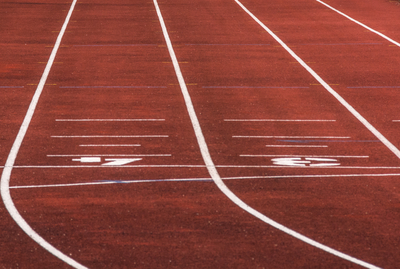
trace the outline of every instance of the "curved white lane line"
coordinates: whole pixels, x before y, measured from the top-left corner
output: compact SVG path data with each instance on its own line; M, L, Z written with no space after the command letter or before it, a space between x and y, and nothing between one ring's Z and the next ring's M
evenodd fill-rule
M77 1L78 0L74 0L71 5L70 9L59 34L49 59L29 107L26 115L15 140L8 157L1 177L1 195L6 208L13 219L20 226L24 232L41 246L55 256L66 263L75 268L84 269L88 267L86 267L80 264L55 248L34 231L19 213L15 206L11 197L9 183L13 167L18 153L31 121L48 76L55 58L57 52L69 21Z
M359 25L376 34L387 40L395 45L400 47L400 43L394 40L379 32L356 20L342 12L323 2L324 1L316 0L318 2L324 5L330 9L334 11L352 21Z
M344 259L367 268L375 269L380 268L328 247L319 243L282 225L274 221L246 204L231 191L223 182L212 160L201 128L193 105L176 57L167 29L157 2L157 0L153 0L161 26L163 33L173 64L181 89L195 133L200 149L204 161L211 177L220 190L239 207L268 224L300 240L320 249Z

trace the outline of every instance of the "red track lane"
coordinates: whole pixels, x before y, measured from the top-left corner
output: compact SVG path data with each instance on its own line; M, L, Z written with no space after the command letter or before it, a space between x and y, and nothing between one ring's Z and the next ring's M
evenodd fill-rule
M225 181L229 188L248 204L265 215L321 243L379 267L399 268L397 245L399 214L398 176L373 176L369 174L400 173L399 160L338 102L266 32L233 1L175 0L159 4L214 162L222 177L243 177ZM11 178L11 186L117 182L132 180L210 178L203 162L152 1L119 1L111 3L99 0L77 4L32 122L21 148ZM354 264L315 248L271 227L240 209L224 196L212 182L146 182L139 183L17 189L10 189L17 208L29 224L47 241L62 252L90 268L360 268ZM400 147L395 120L400 120L398 109L400 79L396 70L400 59L400 49L317 2L309 0L260 2L249 0L244 4L389 140ZM3 86L24 86L24 88L4 88L3 110L12 112L2 116L2 126L10 131L4 133L0 156L4 163L34 89L42 71L35 62L45 62L51 50L44 47L53 42L60 27L69 5L1 3L0 32L10 40L0 45L13 53L0 52L8 60L0 65ZM6 268L70 268L29 240L1 207L3 222L0 265ZM363 1L366 13L341 0L333 0L328 3L370 26L399 41L396 25L381 21L371 10L388 13L396 24L400 10L390 2ZM280 165L272 159L293 156L314 156L313 164L333 161L339 166L318 168L299 168ZM105 164L121 158L140 158L120 167L109 167ZM22 15L26 8L44 23L44 27L32 28L34 18ZM28 58L22 59L17 53L30 50ZM35 35L27 39L23 37L36 29ZM11 17L8 8L19 15ZM317 146L313 147L283 147L279 146ZM268 121L240 121L246 119Z

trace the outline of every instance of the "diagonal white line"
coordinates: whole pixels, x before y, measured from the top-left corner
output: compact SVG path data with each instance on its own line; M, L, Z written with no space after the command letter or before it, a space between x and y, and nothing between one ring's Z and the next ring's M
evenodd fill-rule
M324 1L316 0L318 2L324 5L330 9L334 11L352 21L359 25L376 34L387 40L395 45L400 47L400 43L394 40L379 32L356 20L342 12L323 2Z
M18 153L31 121L48 76L65 32L73 11L76 4L77 0L73 0L69 11L57 39L46 66L31 102L25 117L15 140L8 157L1 178L1 195L6 208L14 220L21 228L24 232L41 246L55 256L66 263L75 268L80 269L87 268L61 252L46 241L30 227L28 223L21 216L15 206L10 195L9 184L12 170Z

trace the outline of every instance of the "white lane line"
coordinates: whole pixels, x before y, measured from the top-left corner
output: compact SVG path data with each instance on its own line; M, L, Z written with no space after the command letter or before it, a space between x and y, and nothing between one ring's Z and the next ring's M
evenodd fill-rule
M203 181L208 181L212 182L212 178L190 178L186 179L164 179L142 180L105 180L94 182L75 183L59 184L38 185L22 186L14 186L9 188L13 189L17 189L36 188L60 187L84 186L99 185L121 184L143 183L149 183L170 182L187 182L200 181L205 182Z
M82 147L139 147L142 145L138 144L83 144L78 146Z
M184 178L180 179L163 179L141 180L105 180L93 182L72 183L60 184L34 185L11 186L10 189L17 189L38 188L61 187L87 186L96 185L122 184L143 183L149 183L172 182L203 182L208 181L212 182L212 178ZM330 178L353 177L387 177L400 176L400 173L393 173L391 174L349 174L321 175L289 175L267 176L227 177L222 178L222 180L239 180L262 179L284 179L307 178Z
M14 166L15 169L66 169L89 168L112 168L116 167L121 168L207 168L207 165L133 165L115 166L109 167L98 165L22 165L18 166ZM282 167L274 165L215 165L216 168L235 168L239 169L244 168L277 168L281 169ZM391 166L393 167L385 166L338 166L336 167L331 167L334 169L386 169L400 169L400 166ZM284 168L287 169L299 168L303 169L311 169L314 167L288 167L290 166ZM0 168L5 168L4 166L0 166ZM88 157L86 155L82 157Z
M240 155L240 157L299 157L324 158L369 158L369 156L357 156L339 155L300 155L293 155L287 154L289 155Z
M57 119L54 121L61 122L137 122L142 122L151 121L149 122L156 121L165 121L165 119Z
M214 89L308 89L311 87L295 86L286 86L288 87L282 86L204 86L201 88L209 89L213 88Z
M256 17L242 4L237 0L234 1L250 16L267 32L295 59L332 95L334 97L355 117L372 133L394 154L400 159L400 150L396 147L385 137L374 127L358 112L344 99L335 91L312 69L299 57L295 53L276 35L267 27Z
M257 218L284 232L309 244L347 260L364 266L367 265L372 269L372 266L364 262L345 254L321 244L282 225L267 217L249 206L239 198L228 188L220 177L219 174L211 157L200 125L195 111L181 71L165 24L160 10L158 5L157 0L153 0L164 36L173 64L185 102L195 133L203 159L207 167L207 169L211 177L220 190L233 202L238 206ZM240 2L236 1L238 4L242 5Z
M400 43L395 41L394 40L379 32L358 21L349 16L342 12L323 2L324 1L316 0L318 2L324 5L330 9L334 11L352 21L359 25L376 34L387 40L395 45L400 47Z
M336 122L336 120L332 120L316 119L293 119L224 119L224 121L229 122Z
M173 155L171 154L100 154L96 155L94 154L72 154L70 155L47 155L47 157L170 157Z
M58 88L65 89L151 89L164 88L168 88L165 86L61 86Z
M167 138L170 136L166 135L84 135L80 136L77 135L73 136L51 136L51 138Z
M302 139L349 139L352 137L334 136L231 136L234 138L259 138L264 139L262 138L269 139L274 138L283 139L287 138Z
M14 220L22 229L25 233L41 246L55 256L66 263L75 268L80 269L87 268L61 252L50 244L31 228L19 213L14 204L10 195L9 184L12 171L18 153L31 121L47 79L63 37L75 7L77 0L73 0L70 8L56 41L37 88L29 106L28 110L9 154L1 177L1 195L6 208Z
M283 148L326 148L329 146L325 145L266 145L266 147L270 147Z

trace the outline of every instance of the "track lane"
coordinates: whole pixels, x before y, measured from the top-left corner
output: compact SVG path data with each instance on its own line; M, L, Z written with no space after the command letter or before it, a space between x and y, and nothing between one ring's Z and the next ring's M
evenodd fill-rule
M33 158L29 160L29 159L25 157L28 156L28 155L24 153L24 155L22 155L22 159L20 160L20 164L25 164L33 162L37 162L39 165L42 164L46 163L48 161L44 161L43 154L39 157L41 158ZM312 261L311 262L306 260L302 257L299 256L297 256L297 261L300 267L301 264L305 265L303 266L308 266L314 262L316 261ZM264 256L263 258L263 255L265 255L264 251L263 253L257 252L256 250L253 249L253 253L256 251L257 254L256 259L257 257L257 264L262 264L262 261L266 261L266 257ZM203 105L203 109L202 112L205 113L205 111L211 108L212 110L213 106L211 104L207 104L207 101L203 102L199 102L201 108ZM230 219L223 223L225 223L226 224L222 224L222 222L219 222L218 225L219 227L223 227L223 229L222 230L218 229L216 230L222 232L223 231L227 232L226 231L226 226L228 226L227 222L228 223L232 224L232 219ZM274 259L274 264L279 267L286 266L290 265L284 262L285 261L280 260L277 258L278 259ZM281 250L281 248L279 252L275 252L275 250L270 246L268 247L270 255L276 255L273 257L276 257L282 254ZM217 262L214 261L214 263L212 261L212 259L208 260L207 259L207 264L215 264L217 263L220 264L225 264L223 263L227 261L220 260L216 260ZM232 171L231 167L227 173L235 174L235 175L243 173L243 175L247 175L249 171L242 172ZM142 266L149 266L149 264L153 264L150 259L145 258L143 262L143 259L141 262L143 263ZM236 210L232 207L230 207L227 203L224 207L225 211L228 207L230 209L226 212L229 214L227 215L232 214L227 212L236 212ZM249 227L245 228L243 228L243 231L247 230L250 227L250 231L251 230L255 231L253 230L257 227L257 223L254 223L249 226ZM203 258L197 257L193 258L193 257L190 259L192 264L197 264L198 261L202 259ZM226 157L228 154L218 160L224 160L225 157L226 163L227 163L231 164L233 160L228 157ZM309 128L310 127L300 126L293 126L291 129L295 128L301 130L308 130ZM93 178L93 172L82 172L87 175L85 176L89 179L88 180ZM62 174L54 173L53 176L56 174L60 181L65 181L65 178ZM200 87L198 83L197 88L207 91L204 89L208 89L208 91L210 91L209 88L203 88L204 87L208 87L213 86L209 84L205 86ZM297 246L295 245L299 243L297 243L294 241L288 238L283 242L292 242L289 244L293 244L293 246ZM220 137L216 139L215 146L213 147L218 147L219 145L217 144L222 144L219 142L223 140ZM143 178L147 177L153 173L155 172L148 172L144 171L142 172L144 176ZM118 248L118 250L125 254L128 258L129 255L124 248ZM250 252L246 252L246 259L247 263L252 255ZM162 262L167 262L168 256L167 254L164 258L164 255L162 261L160 261L160 265L165 263ZM240 254L238 253L242 253L237 249L229 249L232 251L238 254L238 255L242 255L244 253ZM182 262L189 258L190 255L185 256L184 254L183 258L181 257L180 261ZM253 124L253 126L250 126L248 123L247 125L250 130L258 130L258 128L255 128ZM255 175L256 174L263 173L264 170L254 170ZM99 197L105 194L98 189L96 187L96 190L99 190L98 193L95 194L100 196ZM205 125L209 126L215 126L215 123L211 121ZM231 260L228 261L233 264L237 264L237 259L233 259ZM318 252L317 256L316 260L317 260L323 256L325 256L323 254L319 253ZM83 76L87 76L83 79L79 81L86 81L87 78L92 77L88 74ZM120 170L116 171L113 172L113 173L118 176L122 175L123 174L119 173ZM32 144L36 144L36 141L40 141L35 139L32 135ZM234 162L238 162L236 163L241 164L244 162L241 160L240 159L242 158L237 158L239 159ZM292 252L288 251L290 252L284 254L283 255L287 255L289 257L293 255L293 252ZM84 202L87 204L89 204L94 201L99 201L95 199L94 200L86 201ZM227 127L232 130L236 130L239 128L235 126L234 127L230 126L232 127ZM332 264L339 264L338 261L336 261L331 264L327 263L329 264L328 267L331 268ZM365 137L365 133L362 131L360 131L361 135L359 135L363 138ZM338 127L337 126L336 124L335 127L332 128L332 132L336 134L338 134L337 133L333 131L337 131L334 129ZM220 195L219 196L216 192L214 199L219 199ZM76 203L72 201L71 205L72 207L76 207ZM260 162L258 161L251 161L252 164L257 164ZM178 223L174 225L183 225L181 224L186 222L176 222ZM235 39L237 37L232 37L231 35L227 35L224 37L229 36L229 38L231 38ZM218 79L211 81L213 82L217 82L221 81L219 78ZM237 234L232 232L234 231L231 231L232 238ZM116 263L110 263L111 260L108 260L108 265L112 265ZM97 227L97 229L102 229L102 225L100 225L95 227ZM126 264L122 261L118 261L120 262L119 264L120 266L124 264ZM325 128L327 127L318 127L321 128L321 131L325 131ZM54 194L54 196L58 198L57 195L63 195L60 193ZM40 193L43 195L48 195L51 193L49 192L45 194L42 192ZM60 161L56 160L51 161L55 163L60 163L58 162ZM164 237L165 241L163 242L168 242L167 237ZM259 242L260 246L261 245L265 244L265 242ZM219 97L218 96L218 93L213 100L219 100L215 98ZM100 266L101 262L97 263L94 265ZM279 87L283 86L278 84L279 85L272 85L275 87L279 86ZM33 179L30 179L26 178L27 180L28 181L22 180L26 182L27 182ZM235 84L231 84L230 86L237 86L236 82ZM202 116L205 118L202 120L207 121L206 116ZM149 251L143 248L142 250L143 252ZM219 37L212 37L218 40L220 40ZM233 102L236 97L234 98L233 98L229 101ZM310 110L311 111L316 111L312 108L312 104ZM328 115L335 115L337 114L330 112L333 114L325 114ZM129 209L124 210L126 211L122 210L125 214ZM66 218L64 219L67 220L68 216L68 214L65 214ZM247 251L250 249L248 244L246 250ZM209 209L203 208L204 212L205 212ZM75 223L75 225L83 225L80 223ZM230 114L225 112L226 116L227 115L233 116ZM50 124L51 120L47 120L47 123ZM217 70L220 68L214 68L211 70ZM308 115L309 114L304 111L304 115ZM215 242L219 240L217 240L213 242L214 244L219 245ZM256 113L252 115L261 115L258 113ZM120 225L124 226L124 222L120 222L122 223ZM144 258L144 255L142 257L139 253L138 256ZM250 85L250 90L254 90L255 92L254 88L252 89ZM344 113L344 111L340 109L341 113ZM374 162L379 163L379 159ZM121 199L121 203L126 200ZM229 244L223 244L223 246L227 246ZM256 107L255 103L254 105L253 103L253 108ZM218 121L223 122L222 118ZM213 128L208 127L208 129L212 130ZM163 208L162 204L161 206L160 204L160 209ZM103 220L99 219L98 219L100 223ZM250 241L243 240L243 242L248 242ZM285 112L289 115L291 115L291 113ZM62 146L58 146L60 150L62 147ZM380 150L379 146L378 145L377 150ZM126 175L123 177L127 177L128 179L128 175L124 174ZM119 187L117 190L121 191L121 189ZM99 216L101 215L100 210L98 215ZM247 264L244 260L243 263L243 264ZM204 35L201 35L203 36L199 38L204 38ZM322 98L319 100L323 100L326 98ZM43 110L43 114L47 111ZM111 126L109 130L113 130ZM25 152L29 152L28 148ZM220 151L219 156L220 155L223 155ZM249 193L246 193L246 198L248 194L249 196ZM50 200L48 201L56 201L54 200L48 199ZM21 203L21 206L25 205L23 204L25 203ZM154 212L158 212L158 209L154 211ZM239 222L243 223L243 219ZM193 51L191 51L192 55L194 54ZM193 85L191 85L191 88L194 88ZM123 114L124 111L121 111L121 114ZM51 182L52 179L50 178L49 182ZM78 75L81 76L83 72ZM99 103L105 102L104 101L104 100L100 102ZM37 126L42 126L39 124L37 124ZM57 143L52 142L55 143L52 145L56 145ZM260 147L253 147L257 149ZM220 150L218 148L216 152L217 152ZM29 154L31 154L35 151L31 151L31 153ZM75 173L82 173L80 172L76 172L75 170ZM38 180L39 182L39 180L38 176L36 180ZM112 248L116 249L114 245ZM105 261L104 257L103 259L103 263ZM172 212L176 213L173 209ZM259 93L255 93L259 95L261 94ZM349 124L349 126L352 126L352 124ZM227 137L231 135L229 135L224 136ZM242 188L242 185L240 185L240 188ZM176 205L176 202L174 202L174 205ZM209 230L207 231L209 232L213 229ZM277 236L277 238L280 238L280 236ZM305 247L305 250L307 250L307 247ZM217 256L215 256L214 259L216 259ZM79 115L78 111L76 114ZM213 135L210 135L210 139L212 136ZM182 158L182 160L185 159L187 158ZM34 219L35 218L32 218L32 222ZM176 259L175 261L179 260L180 259ZM240 72L239 72L236 74L240 74ZM215 103L217 103L219 102L215 101ZM333 112L336 108L332 110ZM49 131L46 133L50 133L50 131ZM352 150L350 150L348 151L352 152ZM23 176L20 178L24 178L24 176ZM111 198L113 196L110 196L110 200ZM177 256L175 256L173 257L177 258ZM295 96L298 98L298 95ZM52 147L47 147L50 148L54 148ZM144 197L147 197L145 194ZM142 228L141 228L143 231L143 225ZM215 233L217 231L215 230L214 230ZM111 248L109 247L108 247L109 250ZM104 250L107 249L107 248L104 248ZM92 71L93 72L94 72L93 68ZM100 111L100 115L102 114ZM276 122L275 125L276 126L277 126ZM343 128L342 126L339 128ZM92 128L94 127L90 127L88 128ZM348 131L346 127L346 131ZM22 172L22 174L24 173L26 172ZM180 263L176 263L174 264L178 264ZM180 38L182 37L177 36ZM142 226L139 226L137 227L141 227ZM267 245L264 246L268 246L268 243ZM220 73L217 74L220 75ZM214 83L212 84L217 84L215 83ZM276 99L274 100L279 100L277 99ZM292 111L291 111L289 112L294 112ZM212 113L210 112L209 112L210 114ZM248 114L251 115L251 114L252 113ZM226 131L224 130L223 130L224 132ZM187 154L192 154L190 153L189 153ZM79 178L77 177L76 177L74 178ZM83 194L82 194L83 196L85 195ZM23 197L22 194L21 197ZM175 198L174 201L176 201ZM63 200L64 202L66 201L64 200ZM188 209L186 208L185 208L186 210ZM39 229L44 229L42 228L41 228ZM254 233L253 236L255 236ZM55 239L56 241L58 240L56 239ZM220 245L222 244L220 243L219 243ZM211 243L210 247L212 245ZM311 250L309 251L314 251L312 250ZM84 256L83 254L82 258ZM297 109L296 112L298 111ZM74 113L73 111L72 114ZM369 151L368 149L367 152ZM265 236L265 231L264 234Z
M242 211L229 203L210 182L205 186L178 184L183 186L161 184L143 187L117 185L110 188L74 189L43 189L36 192L15 190L12 196L27 222L32 224L36 231L64 253L90 267L132 266L143 267L160 267L170 264L178 266L182 264L204 265L204 267L216 266L259 265L266 264L268 259L263 252L253 253L260 246L254 246L252 242L264 233L264 228L257 233L257 222L241 220ZM54 165L75 164L72 156L62 159L48 159L46 155L56 155L60 150L69 151L65 155L71 155L80 151L79 145L68 142L60 143L47 139L54 135L73 136L77 130L90 135L100 130L101 135L115 134L115 130L140 132L151 129L153 134L155 130L172 131L171 138L178 146L165 145L178 157L158 162L162 164L198 163L200 159L188 119L184 113L177 113L179 107L184 108L178 87L171 85L171 91L158 93L158 98L164 94L170 98L169 103L161 103L154 100L153 104L143 102L147 93L152 101L154 91L134 90L142 94L121 100L113 91L107 98L100 96L90 106L88 99L98 93L99 87L81 88L81 86L101 86L112 81L114 73L109 73L108 65L99 64L95 70L89 54L100 52L93 49L89 52L80 46L79 64L60 66L60 74L54 68L49 80L69 82L66 86L77 86L73 90L50 85L46 87L17 161L21 169L14 170L13 177L17 184L94 180L118 180L135 177L145 179L178 175L182 177L202 177L206 170L203 166L198 169L153 169L147 168L133 169L112 167L106 172L103 167L80 169L65 170L55 167L48 169L43 165L51 161ZM165 116L167 127L141 127L142 122L112 124L108 125L84 121L74 122L75 126L65 126L69 121L56 122L60 113L66 119L84 115L83 119L110 119L110 109L101 105L117 102L124 104L113 108L112 113L136 120L141 113L148 116L152 113ZM144 68L128 73L141 74L134 80L140 85L149 85L148 77L141 77L148 61L136 60L134 68ZM118 50L113 46L95 43L95 48L102 47L100 53L109 54ZM221 208L202 206L195 204L203 201L222 204ZM237 229L243 231L239 237L245 248L231 248L238 239ZM160 144L143 144L148 151L159 150ZM100 151L86 148L80 154L98 155ZM194 189L189 202L181 199L187 195L189 186ZM134 47L135 55L141 55L149 49ZM289 259L273 261L278 266L287 266ZM166 82L177 82L170 79L168 71L162 70L159 74L164 74ZM298 242L288 236L284 241L296 246ZM226 212L215 221L213 217L221 210ZM42 197L36 200L40 207L32 205L32 197ZM90 212L90 218L82 218L82 212ZM234 229L225 230L231 223L237 223ZM127 193L117 200L114 193ZM110 149L105 154L122 154ZM99 12L110 9L109 5L104 5ZM273 254L275 246L265 245ZM160 59L159 54L154 56L158 66ZM137 201L144 201L147 206L137 205ZM108 83L105 89L115 86L122 86ZM275 241L282 236L271 234L269 238L276 237ZM68 96L77 94L77 88L80 99ZM59 107L53 106L52 102L60 102ZM144 12L143 16L149 19L149 12ZM165 199L165 192L171 194L169 199ZM173 88L177 90L175 94L170 95ZM70 82L80 82L85 84L71 84ZM28 165L36 164L34 170ZM246 256L238 261L237 256ZM121 69L114 69L121 75ZM252 227L249 234L246 227ZM114 62L117 57L109 57ZM68 66L78 73L71 72ZM121 208L115 211L114 206ZM57 58L63 57L63 52Z
M59 19L65 17L69 3L46 2L38 3L27 1L0 2L0 31L2 38L0 46L0 56L2 60L0 64L0 74L2 98L0 103L1 109L0 120L2 128L0 147L0 158L4 164L36 87L62 23ZM2 239L0 264L5 268L30 267L32 262L41 268L53 267L66 268L65 264L40 247L25 234L21 230L11 218L2 204L0 209L2 221L1 237Z
M372 159L373 161L377 161L377 163L379 163L384 164L385 162L382 163L382 155L382 151L386 153L383 153L389 157L384 161L392 160L391 161L396 167L398 164L398 160L394 158L388 150L381 147L380 150L378 145L377 152L376 150ZM194 14L188 14L186 18L187 18L187 22L185 19L185 27L189 27L187 26L190 25L193 27L191 30L196 33L198 34L198 26L199 28L198 21L195 20L197 19L193 19L193 24L188 24L189 18L190 17L196 17L196 15ZM207 122L212 122L210 115L208 115L209 117L205 116L204 117L204 122L206 122L206 127L204 128L208 131L213 130L215 130L218 125L214 123L209 123ZM185 36L183 28L179 28L179 25L175 25L176 28L173 28L173 30L179 29L179 34L176 34L176 40L178 45L183 45L181 44L185 42L183 41L182 40L182 36ZM213 97L215 98L206 98L201 102L200 102L198 107L200 107L200 115L203 115L204 111L202 108L206 103L210 103L210 99L214 101L217 98ZM189 67L186 68L187 71L188 69L189 77L191 73L192 74L200 73L205 69L201 70L201 69L199 62L196 62L197 66L196 65L197 71L197 72L190 71L191 67L193 68L194 64L193 65ZM235 88L232 84L227 86L216 85L219 87L214 87L206 86L206 88L212 88L217 89L230 90L230 88ZM231 70L237 67L238 66L237 64L233 64L232 61L234 61L234 57L230 57L230 62L222 60L221 63L229 62L230 63L229 67ZM182 50L183 51L182 55L183 55L187 57L187 61L189 61L189 57L187 55L189 55L189 50L182 49L178 49L178 57L179 59L179 54ZM207 107L210 112L212 107L216 107L216 103L222 104L221 103L225 100L221 100L222 98L221 99L217 99L214 104L210 104ZM353 126L358 124L347 117L346 120L349 125L349 130L355 127L350 127L352 124ZM219 153L214 155L212 153L212 156L221 156L221 146L216 146L216 144L212 143L214 148L214 145L217 149L218 148ZM208 17L207 17L203 14L199 15L197 12L197 16L205 18L204 20L205 22L206 20L209 25L210 21ZM210 73L209 75L212 79L213 76L222 74L224 73L219 70L221 69L214 69L220 71L213 74ZM206 134L207 139L209 139L212 141L213 138L218 137L218 135L216 131L213 136L207 137L207 132L205 132ZM363 131L361 132L364 132L364 137L366 136L365 135L371 139L370 142L373 142L373 137L372 137ZM354 148L356 151L363 150L360 146L360 144ZM241 89L245 88L242 83L242 85L236 87L236 89ZM191 9L187 6L185 9L186 13L187 12ZM213 127L208 129L207 124L211 124ZM356 141L359 142L364 141L364 142L368 141L365 138L364 140ZM193 56L193 51L190 51L190 56ZM218 111L217 109L217 115L221 114L220 110ZM348 148L350 144L347 144L347 150L345 151L349 151L349 148ZM194 95L197 97L196 93L198 93L197 88ZM245 197L250 200L251 195ZM212 25L207 29L213 29ZM185 13L183 12L176 12L175 10L175 13ZM281 13L274 13L275 17L276 15ZM241 192L238 190L243 188L237 188L238 192ZM235 56L239 54L236 50L236 54ZM184 73L185 73L185 67L183 67ZM220 138L219 142L220 141L225 141ZM369 148L368 151L373 149L374 148ZM320 35L316 36L319 37L323 37ZM204 61L202 58L202 63L202 65ZM225 81L230 81L227 79L225 79ZM196 99L194 99L195 104L196 103ZM350 131L354 133L355 130ZM201 55L201 57L204 57L204 55ZM211 148L211 151L213 151L213 148ZM227 153L227 158L229 159L228 155ZM361 168L364 165L360 165ZM277 22L276 18L274 21ZM223 133L224 132L220 132L219 134ZM196 57L195 55L192 59ZM249 87L247 88L252 88L253 87ZM353 141L352 142L357 142L355 141L357 140ZM378 158L381 159L381 160L378 160ZM215 162L218 164L218 161ZM187 54L185 55L185 51ZM255 62L257 61L253 61L253 63ZM192 87L192 89L194 88L196 87ZM381 210L381 214L383 213ZM369 253L368 255L365 257L368 257ZM242 68L245 69L246 67ZM236 73L239 74L239 72ZM212 114L211 111L210 114ZM358 144L356 143L356 144L354 146ZM191 42L186 42L189 43ZM222 43L225 44L227 43ZM250 72L245 72L248 73ZM225 76L228 77L230 76Z

